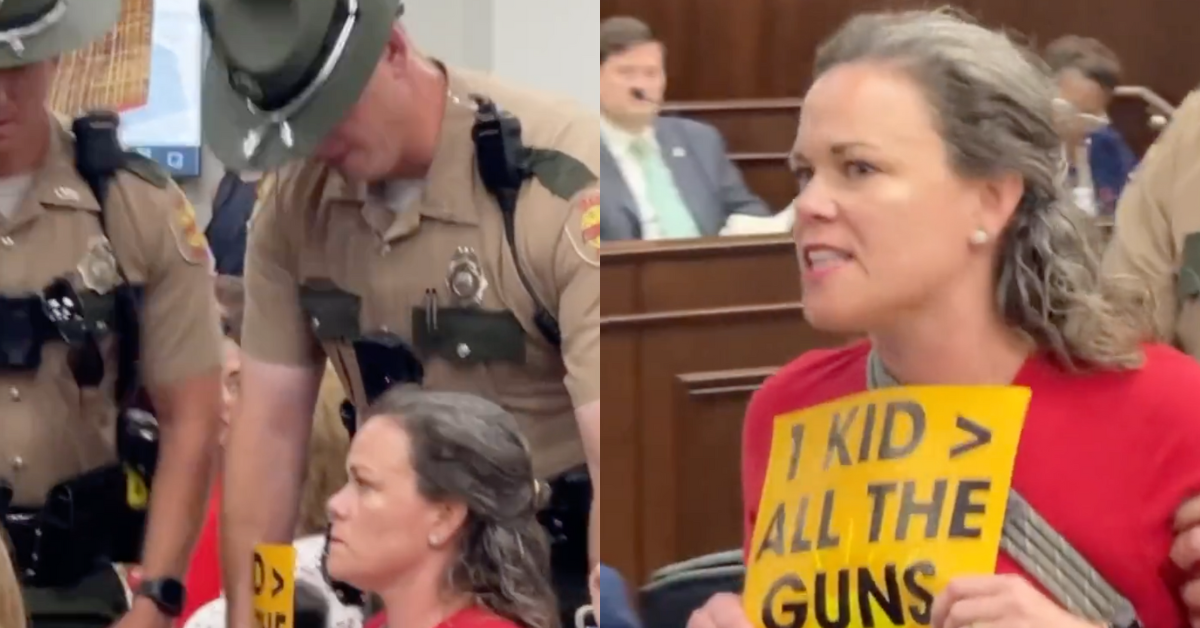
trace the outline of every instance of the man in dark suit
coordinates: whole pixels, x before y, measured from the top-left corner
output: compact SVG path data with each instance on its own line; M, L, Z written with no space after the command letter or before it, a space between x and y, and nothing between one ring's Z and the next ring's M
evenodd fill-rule
M212 216L205 233L215 260L215 270L218 275L242 277L243 273L249 222L257 199L257 177L244 175L227 169L212 200Z
M601 241L717 236L731 215L771 216L763 202L747 189L739 172L728 157L724 140L715 128L693 120L657 116L665 89L664 48L645 23L631 17L612 17L601 24L600 85L603 148L601 166Z

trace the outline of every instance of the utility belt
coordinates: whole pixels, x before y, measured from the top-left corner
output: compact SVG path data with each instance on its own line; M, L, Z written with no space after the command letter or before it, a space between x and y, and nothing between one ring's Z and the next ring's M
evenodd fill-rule
M100 565L128 560L118 551L124 546L140 544L141 529L129 527L128 515L133 511L128 500L129 482L125 465L113 464L83 474L52 487L41 508L29 509L11 507L12 488L0 486L0 511L3 515L3 525L12 542L15 565L23 585L38 587L70 587L95 571ZM133 542L126 537L137 535Z
M405 383L422 384L425 370L418 354L432 356L462 365L501 362L523 365L526 361L526 333L512 312L488 310L478 306L460 307L439 307L435 296L430 290L423 307L413 309L411 313L415 348L396 334L383 330L363 330L360 323L361 297L340 289L327 279L305 282L300 291L301 307L309 318L314 334L334 363L355 405L371 403L391 386ZM473 253L464 249L451 274L462 282L478 285L482 275ZM460 299L472 303L483 298L481 294L468 292ZM356 422L353 414L344 412L352 435Z
M0 295L0 372L34 372L41 367L43 346L51 342L63 342L69 347L69 364L76 383L81 387L93 387L100 384L105 374L105 365L100 346L101 340L115 333L122 338L132 337L127 342L136 342L136 312L140 306L141 290L124 284L102 294L89 290L77 290L65 277L55 280L41 292L21 295ZM134 368L133 364L122 367L122 372Z

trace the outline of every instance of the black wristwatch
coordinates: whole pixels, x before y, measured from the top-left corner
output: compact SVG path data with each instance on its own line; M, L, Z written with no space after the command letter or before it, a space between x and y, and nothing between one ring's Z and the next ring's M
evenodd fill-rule
M172 618L180 617L183 609L186 592L183 583L173 578L162 578L143 581L136 592L138 596L144 597L154 602L162 613Z

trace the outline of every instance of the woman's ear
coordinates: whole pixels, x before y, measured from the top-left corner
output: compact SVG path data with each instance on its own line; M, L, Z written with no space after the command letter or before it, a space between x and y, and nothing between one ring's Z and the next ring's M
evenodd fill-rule
M1025 191L1025 184L1023 179L1018 173L1008 173L981 183L979 209L981 215L978 219L980 224L976 226L996 238L1004 230L1017 210Z
M468 512L466 505L460 502L447 502L436 505L435 520L430 533L430 545L440 547L458 534L465 524Z

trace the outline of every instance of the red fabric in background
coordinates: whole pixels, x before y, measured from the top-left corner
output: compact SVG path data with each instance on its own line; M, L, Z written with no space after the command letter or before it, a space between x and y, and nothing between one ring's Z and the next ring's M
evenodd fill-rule
M518 625L506 619L498 617L489 611L476 607L470 607L459 612L439 624L436 628L520 628ZM386 613L380 613L367 620L364 624L364 628L386 628L387 622Z
M213 484L210 490L210 498L204 522L197 541L185 580L187 594L182 614L176 621L177 628L182 627L189 617L201 607L221 596L222 590L219 545L220 534L219 529L221 499L222 495L220 477Z

